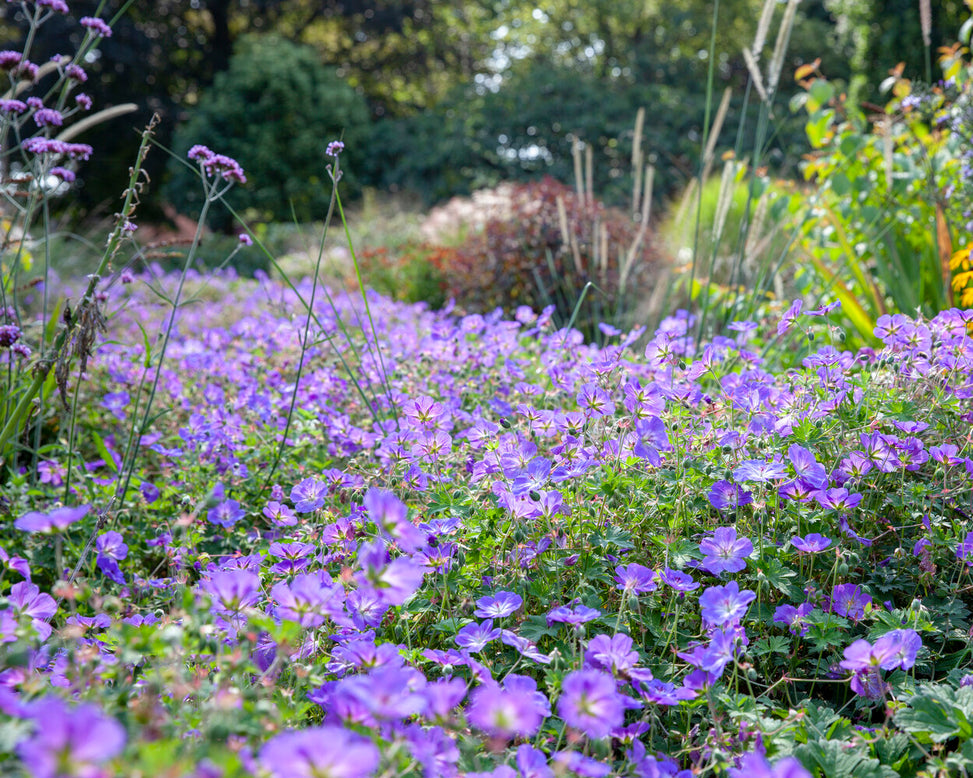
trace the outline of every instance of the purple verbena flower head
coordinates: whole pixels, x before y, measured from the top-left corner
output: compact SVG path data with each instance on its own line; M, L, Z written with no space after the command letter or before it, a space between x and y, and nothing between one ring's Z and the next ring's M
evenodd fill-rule
M95 35L101 37L111 37L112 33L111 27L103 20L99 18L86 16L81 18L79 22L82 26L90 30Z
M23 56L21 52L10 50L0 50L0 71L8 71L13 70L21 63Z
M21 338L23 334L21 329L17 326L12 324L0 325L0 348L9 348Z
M199 163L206 176L210 177L219 176L229 182L246 183L246 177L242 168L236 160L225 155L215 153L206 146L198 144L191 147L187 155L189 159Z
M49 174L58 178L67 184L74 183L76 179L76 174L71 170L67 168L59 166L57 166L50 169Z
M326 149L326 155L332 157L338 157L341 152L345 149L345 145L341 140L336 140L329 143Z
M36 5L39 7L49 8L54 12L62 14L66 14L69 13L69 7L64 0L36 0Z
M735 527L723 527L715 530L713 535L705 537L700 544L700 550L704 557L701 564L707 570L714 575L719 575L723 572L738 572L746 567L745 559L754 551L753 543L748 538L738 538Z

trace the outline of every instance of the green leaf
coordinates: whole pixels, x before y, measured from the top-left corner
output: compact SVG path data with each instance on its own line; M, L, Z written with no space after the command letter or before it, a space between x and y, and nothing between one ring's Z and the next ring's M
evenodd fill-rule
M754 657L758 657L773 654L779 654L786 655L790 653L791 649L791 640L781 636L772 636L768 638L763 638L755 641L749 651Z
M617 527L609 527L592 534L590 539L592 544L597 547L604 548L613 546L622 549L630 549L634 547L632 539L632 533Z
M97 450L99 454L104 460L106 465L112 472L117 473L118 469L116 462L114 458L104 442L103 439L97 432L93 431L91 433Z
M953 709L945 704L943 700L934 698L929 686L923 686L921 693L909 701L909 707L901 709L895 713L894 720L897 726L907 732L924 736L933 742L943 742L959 734L961 730L961 725Z
M869 757L860 751L850 749L851 743L828 739L827 741L815 741L799 746L794 753L805 765L817 765L825 778L847 778L852 775L856 778L897 778L898 773L889 766L880 764L878 760Z
M782 565L778 560L763 558L756 563L758 580L767 583L789 598L799 600L802 595L801 589L792 582L798 577L795 571Z
M560 628L547 625L546 616L540 615L534 615L527 618L519 627L518 632L520 636L536 643L544 637L555 637L558 633Z

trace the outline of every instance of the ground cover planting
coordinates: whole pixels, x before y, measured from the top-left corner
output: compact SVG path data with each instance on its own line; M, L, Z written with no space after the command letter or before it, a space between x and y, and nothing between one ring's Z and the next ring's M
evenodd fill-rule
M520 194L515 223L491 222L465 245L467 275L479 267L474 246L494 235L500 265L514 272L504 299L485 299L491 284L435 308L370 291L352 246L353 289L324 283L327 233L308 277L290 277L260 239L266 228L241 227L223 268L193 269L209 216L241 223L225 196L249 182L237 160L197 141L179 160L198 180L201 207L192 245L176 256L135 240L155 122L142 132L142 145L91 275L59 274L51 207L95 149L73 140L78 129L121 115L124 106L61 128L92 107L82 65L113 26L85 16L77 54L37 65L27 58L36 30L69 9L61 0L19 4L31 31L23 52L0 51L9 89L0 97L0 774L36 777L297 778L966 776L973 764L973 311L940 304L954 293L965 305L970 259L949 231L961 202L927 204L936 240L926 243L915 316L895 305L912 293L905 270L896 270L859 240L846 257L832 236L846 226L871 230L880 217L853 204L812 203L826 217L799 237L811 261L787 276L808 288L790 301L731 283L767 275L746 259L747 203L728 285L706 271L697 245L682 279L688 308L674 310L657 325L579 316L581 297L625 286L635 265L609 265L610 228L599 205L589 233L580 232L576 195L551 179ZM896 74L892 112L909 125L881 143L889 191L914 195L895 168L933 148L954 191L969 191L973 175L963 146L971 80L958 49L947 51L954 83L915 91ZM788 3L764 82L760 44L748 53L764 132L797 4ZM823 79L806 81L814 144L828 160L827 132L845 105ZM626 263L648 244L650 182L639 209L610 216L629 246ZM322 143L333 219L350 235L340 193L346 144ZM727 156L712 233L717 246L748 164ZM873 127L841 124L841 154L852 155ZM246 249L277 274L244 277L232 260ZM443 294L448 261L412 279ZM852 183L821 173L816 195L848 192ZM890 238L896 266L921 228ZM544 217L530 215L538 190L552 192ZM753 159L750 198L768 179ZM391 247L374 256L399 277Z
M313 290L227 275L187 279L189 299L176 318L159 387L161 413L138 442L140 465L123 493L118 481L149 360L132 327L160 327L178 279L142 277L108 291L109 329L81 386L79 422L98 444L71 460L55 442L46 448L35 480L23 470L5 488L2 730L8 774L276 775L659 775L728 770L778 775L901 774L955 770L969 760L971 502L969 445L972 347L967 314L949 310L927 322L896 315L880 322L883 348L851 354L828 343L830 310L791 307L776 321L738 323L734 335L693 348L685 313L669 318L642 348L634 331L599 349L525 309L514 320L425 310L380 298L322 297L315 303L299 381L304 320L294 315ZM796 333L801 366L782 372L760 356L763 344Z

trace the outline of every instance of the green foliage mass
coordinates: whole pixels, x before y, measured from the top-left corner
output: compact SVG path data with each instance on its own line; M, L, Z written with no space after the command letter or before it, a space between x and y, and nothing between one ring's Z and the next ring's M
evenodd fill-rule
M371 180L379 187L408 189L420 193L428 203L509 180L528 181L550 176L562 182L574 182L572 148L576 139L594 145L594 189L608 204L617 205L630 198L632 190L631 150L633 121L639 108L647 109L642 145L647 160L656 166L656 195L674 195L696 174L706 105L702 90L684 83L631 83L606 78L540 60L509 75L496 92L477 88L461 88L433 109L406 118L379 122L376 127L375 154L369 161ZM783 168L794 164L807 147L798 123L782 115L772 154ZM735 128L741 126L742 99L733 99L724 126ZM747 147L755 127L744 121L740 141Z
M198 211L203 197L195 169L183 163L188 148L199 143L237 159L247 172L249 184L235 188L227 200L234 209L258 220L305 221L325 215L332 190L324 151L329 142L342 137L347 147L342 157L344 192L353 196L359 186L355 173L364 157L370 122L365 100L337 76L335 70L324 67L313 50L272 36L242 38L227 70L219 74L188 119L175 134L174 147L179 158L172 160L166 195L180 211L191 215ZM231 217L223 211L212 216L211 226L223 230L231 225Z

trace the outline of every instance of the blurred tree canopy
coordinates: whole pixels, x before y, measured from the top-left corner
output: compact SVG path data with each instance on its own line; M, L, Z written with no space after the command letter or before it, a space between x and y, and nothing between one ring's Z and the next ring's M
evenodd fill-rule
M188 0L137 0L115 25L115 34L102 42L99 58L87 65L92 77L86 86L99 107L133 100L141 111L88 135L98 151L98 176L89 178L77 201L87 209L112 201L134 154L138 130L154 111L163 115L158 139L169 146L176 125L190 120L207 88L229 65L237 41L250 34L272 34L313 47L322 61L367 101L375 134L371 163L363 172L363 184L419 187L427 199L436 199L496 178L558 173L569 133L584 137L609 155L609 168L625 156L617 141L641 104L649 110L646 142L660 165L688 165L702 133L703 99L714 11L718 7L715 47L716 96L727 86L734 87L736 117L748 75L741 51L754 40L763 0L694 0L531 0ZM796 66L820 57L822 71L834 82L853 84L858 98L880 100L875 88L897 62L904 59L906 77L924 78L926 59L917 0L805 0L800 4L782 79L776 119L787 122L786 91L795 88L790 75ZM50 22L33 56L36 61L71 48L80 34L76 18L96 14L110 20L125 0L73 0L70 16ZM962 0L939 0L932 4L931 61L938 45L952 42L968 13ZM25 30L17 6L8 2L2 12L4 48L14 48ZM164 174L165 155L151 154L148 169L154 178ZM783 128L775 141L787 158L788 130ZM775 1L775 19L779 19L786 3ZM679 175L659 178L678 185Z

